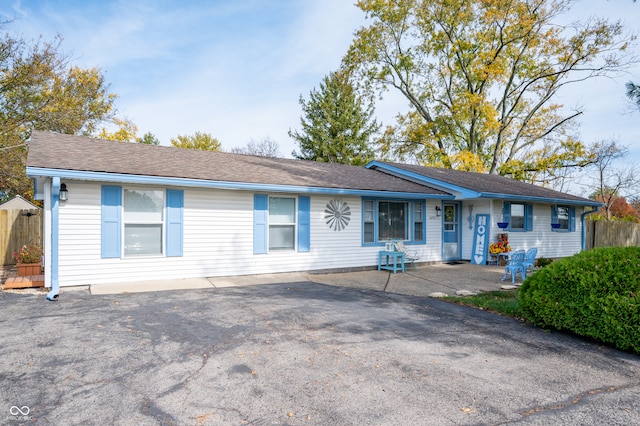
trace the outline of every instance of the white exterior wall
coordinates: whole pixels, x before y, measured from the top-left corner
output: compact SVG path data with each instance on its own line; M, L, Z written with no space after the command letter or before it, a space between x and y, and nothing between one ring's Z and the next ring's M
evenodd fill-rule
M101 259L101 183L66 181L70 199L59 206L59 281L61 286L81 285L163 279L224 276L376 266L379 246L362 247L362 202L359 196L336 197L311 195L310 251L301 253L296 251L283 251L253 255L253 212L254 192L184 188L184 201L183 224L184 248L182 257L144 256ZM426 222L427 244L408 245L409 250L418 252L421 261L437 261L441 259L441 218L435 216L435 206L439 201L428 201L426 205ZM347 202L351 210L351 221L343 231L335 231L329 228L324 218L325 205L335 197Z
M475 224L475 214L489 214L491 226L489 240L489 244L497 241L497 234L508 233L508 240L512 250L527 249L537 247L538 251L537 257L555 258L571 256L581 251L582 245L582 222L581 217L584 210L581 206L575 206L575 232L553 232L551 226L551 204L533 204L533 226L532 231L525 232L517 231L509 231L501 229L497 226L497 222L502 221L502 200L495 200L477 199L463 202L461 223L462 231L462 259L467 260L471 258L474 230L468 228L468 205L473 203L473 218Z
M182 257L144 256L109 259L101 259L101 183L66 181L70 193L69 200L59 205L59 284L64 286L165 279L242 275L376 266L379 246L362 246L362 199L357 196L344 196L340 197L311 195L310 251L301 253L296 251L283 251L253 255L253 192L224 190L184 188L184 248ZM539 248L538 257L552 258L568 256L581 251L582 237L581 207L576 207L576 232L551 232L551 207L547 204L533 204L533 232L509 232L509 241L513 250L535 247ZM461 259L470 260L474 230L469 228L469 205L473 203L472 218L475 224L475 214L489 214L491 226L489 241L494 242L498 233L505 232L497 227L497 222L502 220L502 201L479 199L460 203ZM435 206L441 204L440 200L426 200L426 244L407 244L409 251L417 251L421 262L437 262L442 260L442 218L435 215ZM329 228L324 218L325 205L334 198L339 198L348 203L351 210L351 221L343 231L335 231ZM296 196L296 194L276 194L280 196Z

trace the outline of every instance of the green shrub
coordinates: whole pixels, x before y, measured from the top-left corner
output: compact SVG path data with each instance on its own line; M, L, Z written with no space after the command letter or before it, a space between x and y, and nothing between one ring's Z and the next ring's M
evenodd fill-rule
M537 259L536 260L536 266L540 268L547 266L553 262L553 260L547 258L541 257Z
M640 247L608 247L585 251L571 257L558 260L532 274L523 284L519 293L519 303L522 314L529 322L542 327L568 331L612 345L620 349L640 353Z

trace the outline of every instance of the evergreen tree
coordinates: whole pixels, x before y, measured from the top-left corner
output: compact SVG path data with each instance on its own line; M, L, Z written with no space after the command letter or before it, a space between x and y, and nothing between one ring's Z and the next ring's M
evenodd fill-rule
M370 144L370 138L379 130L380 126L373 118L374 111L372 103L365 105L365 101L359 97L345 72L334 72L324 78L319 90L313 89L307 102L300 96L300 102L304 115L301 119L302 132L289 130L289 136L297 141L300 148L299 152L293 151L292 155L298 159L356 165L364 165L373 159L374 154Z
M628 82L626 85L627 92L626 93L629 98L637 107L640 111L640 85L636 85L636 84L632 82Z
M137 139L137 142L142 144L153 145L157 146L160 145L160 142L154 134L150 132L146 132L142 137Z

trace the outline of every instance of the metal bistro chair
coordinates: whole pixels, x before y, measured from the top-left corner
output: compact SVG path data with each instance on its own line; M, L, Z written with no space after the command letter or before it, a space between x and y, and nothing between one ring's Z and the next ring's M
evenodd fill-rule
M525 273L525 275L527 271L530 267L532 271L534 270L535 258L536 258L538 249L536 248L531 248L526 251L524 260L523 261L523 265Z
M512 278L512 283L515 283L515 278L517 273L520 273L523 282L526 278L526 271L523 265L525 254L525 250L518 250L513 252L505 267L505 271L504 275L500 281L504 281L510 273Z
M419 258L416 251L410 252L408 251L402 240L393 240L392 242L394 245L396 251L403 252L405 260L405 264L414 265L415 267L415 263Z

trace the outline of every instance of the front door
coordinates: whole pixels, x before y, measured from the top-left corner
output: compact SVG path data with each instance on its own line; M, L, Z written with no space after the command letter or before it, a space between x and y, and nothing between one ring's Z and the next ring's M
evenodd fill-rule
M460 242L459 205L456 203L443 203L443 260L456 260L460 259Z

